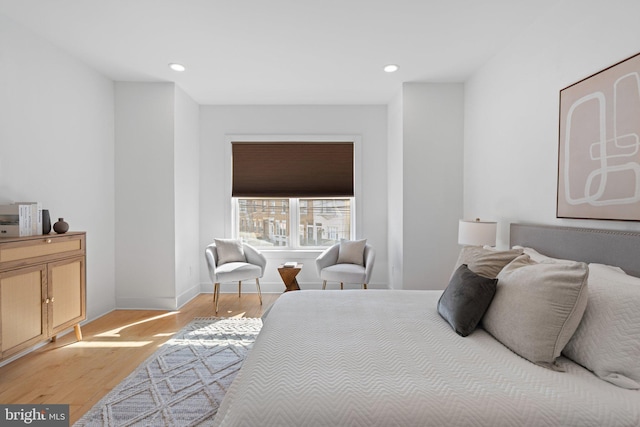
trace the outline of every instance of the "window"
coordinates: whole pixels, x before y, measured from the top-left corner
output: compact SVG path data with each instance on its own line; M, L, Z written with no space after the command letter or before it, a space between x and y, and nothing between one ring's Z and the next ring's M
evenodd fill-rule
M244 241L255 246L289 246L288 236L289 224L289 199L236 199L238 215L236 235Z
M300 209L298 216L300 231L298 238L300 247L316 247L329 246L337 242L341 239L351 239L351 199L300 199L299 201L301 208L304 204L305 209Z
M329 138L310 141L293 140L281 141L255 141L240 139L231 141L232 172L231 191L233 203L233 235L255 246L266 248L306 249L327 247L343 239L352 239L354 235L354 191L355 141Z
M235 234L244 241L254 246L262 248L281 248L298 249L327 247L336 243L343 239L352 239L352 198L336 198L314 199L310 198L264 199L235 198L237 216L236 221L237 227Z

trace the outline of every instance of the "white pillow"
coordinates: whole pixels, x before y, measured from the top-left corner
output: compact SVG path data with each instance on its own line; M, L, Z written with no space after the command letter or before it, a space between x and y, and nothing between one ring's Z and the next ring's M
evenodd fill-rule
M229 239L214 239L217 251L218 259L218 265L233 262L246 262L243 248L241 240Z
M458 258L454 267L454 273L461 265L466 264L470 270L477 274L490 278L495 278L503 268L517 257L523 254L521 249L514 249L505 251L493 249L489 249L479 246L464 246L461 250Z
M515 245L517 246L513 246L513 249L519 249L523 250L523 253L529 255L532 260L539 263L548 262L576 262L564 259L554 258L545 255L540 253L532 248L519 246Z
M499 341L516 353L534 363L553 369L560 370L555 361L577 328L584 312L588 297L587 290L588 267L585 263L571 262L536 263L527 255L521 255L504 268L498 275L498 282L495 296L483 319L483 327Z
M340 242L337 264L346 263L360 265L364 265L364 251L367 239L363 239L354 241L344 240Z
M564 355L590 370L602 379L623 388L636 390L640 388L640 278L627 275L619 268L597 264L590 264L589 287L589 300L582 320L577 330L563 351Z

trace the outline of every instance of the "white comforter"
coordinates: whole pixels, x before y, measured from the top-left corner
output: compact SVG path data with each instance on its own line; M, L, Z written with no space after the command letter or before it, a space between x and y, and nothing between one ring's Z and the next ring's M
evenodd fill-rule
M535 365L513 353L480 328L466 338L458 336L438 314L436 306L441 291L420 291L346 290L342 291L303 291L286 293L279 298L265 320L265 324L243 366L224 399L215 421L218 426L479 426L640 426L640 392L622 389L601 380L585 369L564 358L559 360L567 372L557 372Z

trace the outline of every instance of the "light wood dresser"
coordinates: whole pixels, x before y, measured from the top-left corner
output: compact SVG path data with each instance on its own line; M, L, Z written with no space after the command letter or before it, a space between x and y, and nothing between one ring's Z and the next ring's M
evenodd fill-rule
M57 334L66 329L74 327L77 340L83 339L79 323L86 318L86 274L85 267L86 253L84 232L70 232L63 234L39 235L24 237L10 237L0 238L0 361L45 340L51 339L55 341Z

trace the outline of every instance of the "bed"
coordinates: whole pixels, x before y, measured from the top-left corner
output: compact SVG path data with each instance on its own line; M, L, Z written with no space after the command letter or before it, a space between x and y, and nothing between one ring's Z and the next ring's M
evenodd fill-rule
M640 391L636 386L640 344L637 340L640 324L625 324L625 334L634 334L618 351L620 337L608 336L600 343L587 343L596 354L605 345L605 353L600 355L600 363L630 365L629 373L598 372L597 362L580 360L582 365L562 354L553 360L553 368L532 362L516 353L480 326L466 336L460 336L439 312L438 305L443 291L346 290L289 292L281 296L270 311L251 351L221 404L214 425L221 426L588 426L640 426ZM640 233L615 232L587 229L512 224L511 244L529 249L542 257L569 259L589 263L592 269L619 274L607 266L616 265L629 274L639 275ZM566 348L580 348L576 337L591 333L583 330L589 318L586 310ZM636 278L620 272L625 289L635 292ZM597 296L597 286L589 283L589 298ZM638 310L625 307L634 323ZM589 299L587 308L592 310L599 304ZM549 264L556 261L538 260L535 264ZM497 290L493 304L504 291ZM616 290L600 292L606 296Z

